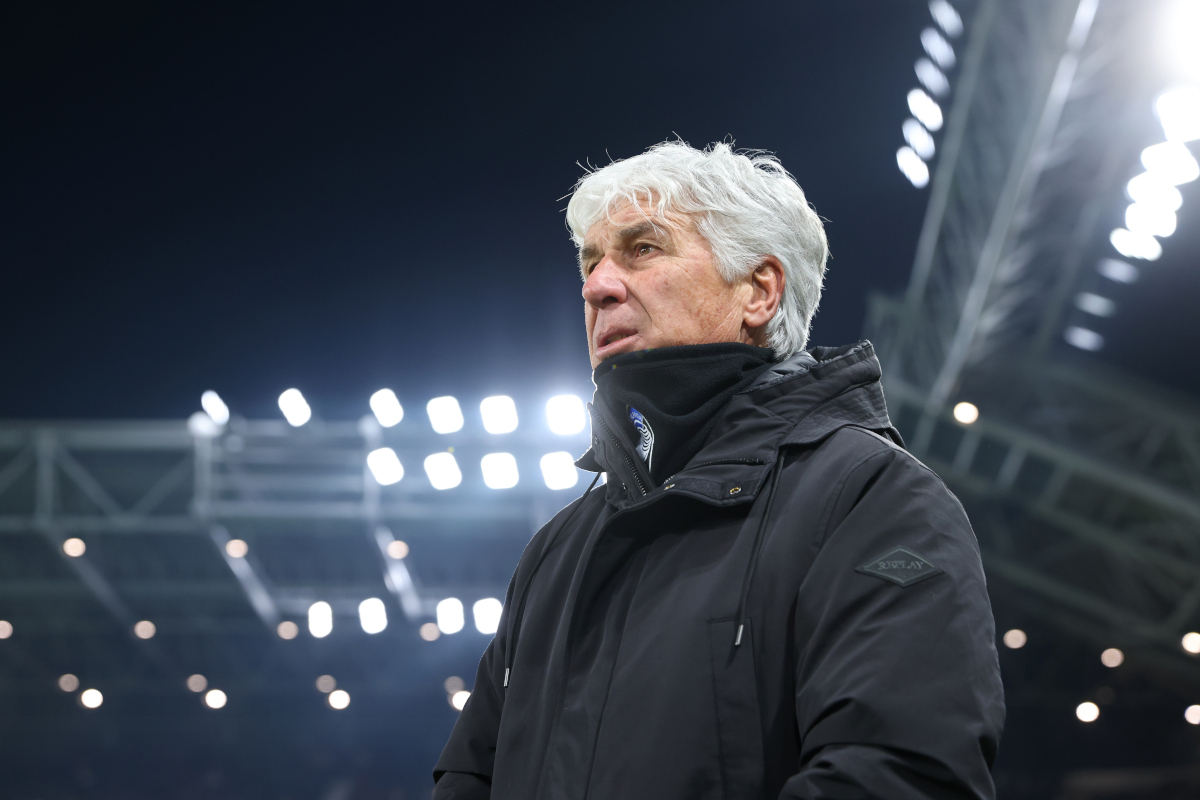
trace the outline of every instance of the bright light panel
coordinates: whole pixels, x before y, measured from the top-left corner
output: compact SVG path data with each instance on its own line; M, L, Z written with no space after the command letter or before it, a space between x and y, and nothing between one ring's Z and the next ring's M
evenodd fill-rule
M957 37L963 32L963 25L961 17L948 0L930 0L929 7L931 14L940 27L952 38Z
M390 388L377 390L369 399L369 404L372 411L380 425L386 428L395 427L403 418L403 409L395 393Z
M920 37L922 45L929 56L938 66L945 70L952 69L957 62L953 48L938 31L933 28L927 28L922 32Z
M101 692L95 689L87 689L82 692L80 696L80 701L86 708L93 709L98 708L103 702L103 696Z
M1200 177L1200 166L1183 143L1175 141L1170 141L1147 147L1142 151L1141 160L1146 170L1157 175L1169 184L1177 185L1193 181Z
M519 478L517 463L513 455L508 453L490 453L481 458L481 467L485 484L491 489L508 489L517 485Z
M204 696L205 704L209 707L215 709L223 708L227 702L227 695L221 689L211 689Z
M1102 349L1104 342L1103 337L1098 333L1089 329L1076 326L1072 326L1067 328L1064 332L1064 339L1070 344L1080 349L1094 352Z
M386 629L388 623L386 609L382 600L378 598L368 598L360 603L358 609L360 624L365 633L372 634L379 633Z
M910 118L902 124L902 131L904 138L921 159L928 161L935 155L935 144L932 137L920 122L915 119Z
M931 92L937 96L943 96L949 92L950 84L944 73L928 59L922 57L914 65L915 72L920 82Z
M1126 194L1133 201L1157 208L1161 208L1171 211L1176 211L1182 206L1182 196L1179 190L1165 180L1153 173L1145 172L1131 179L1126 186Z
M1116 305L1112 300L1096 294L1088 292L1084 292L1077 295L1075 299L1075 303L1076 307L1085 312L1100 317L1107 317L1115 313Z
M970 425L977 421L979 416L979 411L976 405L969 402L964 401L956 404L953 409L953 416L960 424Z
M446 634L453 634L462 630L465 624L463 603L458 599L452 597L441 600L436 607L437 626L440 632Z
M1168 61L1168 67L1185 79L1200 80L1200 49L1196 46L1200 38L1200 4L1192 0L1176 0L1165 8L1167 12L1161 21L1166 46L1162 50Z
M229 421L230 413L227 406L215 391L209 390L203 393L201 397L201 406L211 419L215 423L220 426L224 425Z
M916 188L923 188L928 184L930 175L927 166L917 153L909 146L903 146L897 152L897 164L902 172Z
M336 710L344 710L350 703L350 695L344 690L333 690L327 697L327 701L330 706Z
M317 638L324 638L332 632L333 626L333 618L331 605L324 601L317 601L310 606L308 612L308 624L311 635Z
M447 451L430 455L424 460L424 469L433 487L438 490L445 490L455 488L461 483L462 474L453 455Z
M560 451L544 455L540 461L540 466L546 486L553 490L567 489L576 486L578 476L572 455L568 452Z
M1165 238L1173 234L1177 224L1175 212L1162 208L1135 203L1127 208L1125 219L1127 228L1135 233Z
M1126 284L1132 284L1139 278L1139 272L1136 267L1126 262L1114 259L1104 259L1097 266L1098 272L1103 276L1115 282Z
M474 624L479 632L485 634L493 634L497 632L503 608L501 601L495 598L484 598L473 604L473 609Z
M449 699L452 706L458 711L462 711L470 697L471 693L465 690L461 690L452 694Z
M1027 642L1027 635L1022 629L1011 629L1004 634L1003 639L1004 644L1011 649L1021 649Z
M1189 86L1171 90L1160 95L1155 102L1155 111L1162 125L1166 138L1171 141L1181 142L1194 140L1200 138L1200 87Z
M385 486L394 484L400 481L404 475L404 470L394 450L388 446L371 451L367 457L367 465L373 476L378 483Z
M1124 654L1120 649L1114 648L1108 648L1101 653L1101 661L1104 666L1111 668L1115 668L1121 665L1124 660Z
M1110 233L1110 242L1117 251L1126 257L1152 261L1156 260L1161 257L1162 251L1160 243L1152 236L1146 234L1138 233L1122 228L1117 228Z
M1200 725L1200 705L1191 705L1185 710L1184 715L1185 719L1189 724L1196 725Z
M907 96L907 100L910 111L929 131L939 131L943 124L943 117L941 107L921 89L912 89Z
M511 397L501 395L488 397L481 401L480 408L485 430L493 434L502 434L514 431L518 426L518 420L516 406Z
M547 401L546 408L547 421L552 432L561 435L571 435L579 433L583 430L586 423L586 415L583 402L575 395L559 395L551 398Z
M1188 632L1181 638L1181 647L1187 652L1193 654L1200 654L1200 633L1194 632Z
M1079 704L1076 709L1076 715L1079 720L1086 723L1091 723L1098 719L1100 713L1098 706L1094 703L1089 701Z
M433 430L440 434L446 434L456 432L462 429L464 422L462 412L457 399L452 396L442 396L430 400L427 404L427 413Z
M299 427L310 421L312 414L311 409L299 389L292 388L285 391L279 396L278 403L280 409L288 423L294 427Z

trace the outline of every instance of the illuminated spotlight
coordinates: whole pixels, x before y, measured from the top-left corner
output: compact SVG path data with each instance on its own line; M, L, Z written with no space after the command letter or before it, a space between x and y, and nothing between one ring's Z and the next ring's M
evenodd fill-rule
M1009 649L1019 649L1025 646L1028 640L1027 634L1022 629L1011 629L1003 635L1003 642Z
M953 38L958 37L963 31L963 25L961 17L948 0L930 0L929 5L931 15L947 35Z
M0 620L0 639L8 639L13 635L14 629L12 624L6 620Z
M491 489L507 489L516 486L519 480L517 463L513 455L509 453L492 453L483 456L481 460L481 468L485 484Z
M1104 347L1104 339L1100 334L1089 329L1076 326L1070 326L1064 332L1064 339L1073 346L1080 349L1093 352L1098 351Z
M476 628L481 634L493 634L497 632L503 608L501 601L495 598L484 598L473 604L473 615Z
M909 118L902 124L902 132L906 141L923 160L928 161L935 155L936 150L933 138L916 119Z
M205 676L200 674L193 674L187 678L186 685L189 690L195 693L203 692L208 687L208 682Z
M1181 647L1187 652L1193 654L1200 654L1200 633L1194 632L1188 632L1181 638Z
M228 555L233 558L244 558L248 552L248 544L243 540L239 538L235 538L229 540L225 545L225 550Z
M403 409L395 393L390 389L385 388L377 391L370 396L369 405L373 413L380 425L386 428L395 427L403 418Z
M452 707L459 711L463 710L471 695L470 691L460 690L449 696L449 701Z
M1115 313L1116 305L1112 300L1090 292L1078 293L1075 299L1075 306L1086 313L1101 317L1108 317Z
M383 447L370 452L367 457L367 465L375 480L382 486L392 485L399 482L404 477L404 469L395 451L389 447Z
M79 699L82 705L87 708L92 709L98 708L102 704L104 699L102 693L95 689L86 689L80 694Z
M902 172L917 189L923 188L928 184L930 175L927 165L911 147L905 146L898 149L896 157L898 166Z
M950 86L948 79L928 58L921 58L914 65L915 72L920 82L931 92L937 96L944 96L949 92Z
M439 601L436 607L437 626L441 633L448 634L454 634L462 630L465 624L463 603L458 599L451 597Z
M1100 715L1099 707L1093 702L1087 701L1078 705L1076 709L1076 715L1079 720L1086 723L1090 723L1096 721Z
M953 48L938 31L933 28L926 28L920 35L921 42L926 52L935 63L944 70L952 69L957 62Z
M440 434L446 434L456 432L462 429L464 423L464 419L457 399L452 396L444 396L431 399L427 404L426 410L433 430Z
M447 694L452 694L465 688L465 683L461 677L457 676L451 676L444 681L444 687Z
M350 694L344 690L334 690L327 696L327 701L330 706L336 710L342 710L348 707L350 703Z
M309 606L308 613L308 624L311 635L317 638L324 638L332 632L333 626L333 617L331 605L324 601L318 601Z
M405 542L401 540L395 540L387 544L386 552L388 556L394 559L399 560L406 558L410 551L409 545Z
M86 543L81 539L73 537L65 540L62 544L62 550L67 556L74 557L81 557L86 551Z
M277 627L277 633L279 637L285 640L291 640L297 638L299 631L299 627L294 621L286 620L279 623Z
M58 687L64 692L70 693L76 691L80 684L79 679L74 675L69 673L61 676L57 682Z
M210 689L204 696L204 702L209 708L216 709L223 708L226 704L228 699L226 693L219 689Z
M571 435L579 433L583 430L586 424L586 415L583 402L575 395L559 395L550 398L546 405L546 415L548 424L552 432L561 435Z
M515 404L511 397L502 395L488 397L481 401L480 408L484 427L487 432L494 434L502 434L514 431L518 426L518 418Z
M907 102L911 113L930 131L937 131L943 126L943 116L941 108L931 97L922 90L918 88L910 91L907 96Z
M1104 277L1117 283L1130 284L1135 283L1139 276L1139 270L1134 266L1126 262L1115 259L1103 259L1097 266L1097 271Z
M1154 173L1145 172L1130 179L1126 186L1126 194L1133 201L1157 208L1161 208L1170 211L1177 211L1182 205L1182 195L1176 187Z
M966 425L973 424L979 418L979 410L973 403L963 401L956 404L953 409L953 417L960 423Z
M321 675L316 679L315 683L316 689L322 693L327 694L335 690L337 686L336 679L330 675Z
M378 598L367 598L360 603L358 609L360 624L364 632L371 634L379 633L386 629L388 623L386 609L382 600Z
M147 620L143 620L136 623L133 628L134 635L144 640L152 639L156 633L156 627L153 622Z
M1191 705L1185 710L1184 715L1185 720L1190 724L1195 725L1200 725L1200 705Z
M1127 209L1125 216L1126 227L1135 233L1164 238L1173 234L1176 230L1177 222L1175 213L1168 209L1136 203L1132 203Z
M1152 236L1136 233L1123 228L1119 228L1112 231L1110 235L1110 242L1117 251L1127 257L1150 261L1158 260L1162 253L1161 244Z
M423 640L432 642L440 637L441 632L437 624L433 622L428 622L420 626L419 631L419 635Z
M312 415L311 408L299 390L292 388L283 392L278 399L278 405L286 420L292 427L301 427L310 420Z
M424 461L424 469L433 487L438 490L445 490L455 488L461 483L462 474L453 455L447 451L430 455Z
M1167 91L1158 97L1155 103L1155 111L1162 125L1166 138L1171 141L1184 142L1200 138L1200 88L1190 86Z
M1155 174L1174 186L1193 181L1200 177L1200 166L1184 144L1172 141L1158 144L1145 148L1141 154L1141 162L1148 172Z
M211 390L206 390L201 397L201 405L205 412L216 425L221 426L225 425L229 421L230 415L228 407L216 392Z
M1115 668L1121 665L1125 659L1124 654L1120 649L1114 648L1108 648L1102 652L1100 658L1103 665L1110 668Z
M546 454L540 459L540 466L546 486L553 490L569 489L575 486L578 480L578 476L572 455L564 451L559 451Z
M1200 35L1200 5L1191 0L1176 0L1167 7L1167 16L1160 21L1167 45L1160 50L1169 60L1169 66L1186 78L1200 81L1200 48L1195 47Z
M187 423L188 431L193 437L200 438L213 438L219 435L221 431L221 427L216 424L206 412L198 411L190 415Z

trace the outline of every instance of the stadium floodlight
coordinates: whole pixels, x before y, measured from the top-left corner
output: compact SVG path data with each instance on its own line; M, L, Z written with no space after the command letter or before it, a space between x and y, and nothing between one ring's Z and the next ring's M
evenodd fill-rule
M93 709L100 707L103 702L103 696L101 692L95 689L85 689L79 696L81 704L86 708Z
M910 146L902 146L897 152L897 164L902 172L916 188L923 188L928 184L930 175L927 165Z
M574 464L574 459L569 452L562 451L545 454L540 461L540 466L546 486L553 490L569 489L575 486L578 480L577 470Z
M519 480L519 474L516 460L511 453L490 453L481 458L481 468L485 484L491 489L508 489L516 486Z
M391 428L398 424L403 418L403 409L395 393L390 389L384 388L373 393L369 399L369 405L375 417L381 426L385 428Z
M911 113L930 131L939 131L944 121L941 106L920 88L914 88L907 94L907 103Z
M1116 303L1108 298L1089 292L1081 292L1075 298L1076 307L1088 314L1100 317L1108 317L1114 314L1116 310Z
M935 28L927 28L922 31L920 37L923 48L933 61L940 67L946 70L952 69L956 64L954 49Z
M586 425L586 415L583 402L576 395L560 395L549 398L546 405L546 414L548 423L552 432L561 435L572 435L580 433Z
M213 438L221 434L222 426L217 425L207 413L202 411L197 411L190 416L187 424L189 433L193 436L199 438Z
M201 397L201 406L215 424L222 426L229 422L230 414L228 407L216 392L211 390L206 390Z
M979 417L979 411L976 405L967 401L963 401L956 404L953 408L952 414L959 423L966 425L970 425L977 421Z
M312 415L311 409L300 391L294 387L282 392L278 399L278 405L288 423L294 427L301 427L310 420Z
M444 396L431 399L427 404L427 413L433 430L440 434L446 434L456 432L462 429L464 420L460 406L456 398L452 396Z
M204 696L204 702L209 708L216 709L221 709L226 705L228 699L226 693L219 689L210 689Z
M308 613L308 624L311 635L317 638L324 638L332 632L333 626L333 617L331 605L324 601L318 601L309 606Z
M1080 349L1094 352L1100 350L1104 344L1104 339L1100 334L1088 329L1076 326L1072 326L1067 328L1064 332L1064 339L1070 344Z
M1158 144L1148 147L1142 151L1141 160L1147 171L1155 174L1173 186L1193 181L1200 177L1200 166L1183 143L1172 141Z
M476 629L482 634L493 634L497 632L503 608L501 601L495 598L485 598L475 602L472 609Z
M327 695L327 701L331 708L338 710L344 710L350 703L350 695L344 690L339 689L331 692Z
M948 0L930 0L929 7L932 16L945 33L952 38L958 37L963 31L963 23L960 15Z
M502 395L488 397L481 401L480 408L484 427L487 432L494 434L502 434L514 431L518 426L518 418L515 404L511 397Z
M445 451L428 456L424 462L424 469L433 487L438 490L445 490L455 488L461 483L462 475L453 454Z
M1117 251L1127 257L1150 261L1158 260L1162 253L1161 244L1152 236L1146 234L1136 233L1123 228L1119 228L1112 231L1110 235L1110 242Z
M442 634L453 634L462 630L465 624L463 603L457 598L451 597L439 601L436 607L437 626Z
M1100 714L1099 708L1095 703L1088 701L1078 705L1076 709L1076 715L1079 720L1086 723L1090 723L1096 721Z
M368 598L359 604L358 609L360 624L364 632L371 634L379 633L386 629L388 623L386 609L382 600L378 598Z
M1125 216L1126 227L1133 232L1164 238L1170 236L1175 232L1177 223L1175 212L1166 209L1138 203L1134 203L1128 207Z
M370 452L367 457L367 465L376 481L381 485L385 486L394 484L400 481L404 475L404 469L395 451L387 446Z
M1192 725L1200 725L1200 705L1193 704L1186 708L1184 714L1185 720Z
M1155 111L1162 125L1166 138L1170 141L1182 142L1200 139L1200 87L1188 86L1170 90L1159 96L1155 103Z
M460 711L464 709L467 702L471 696L471 692L464 690L460 690L455 692L448 698L451 705L455 710Z
M1168 66L1184 78L1200 81L1200 49L1195 45L1200 39L1200 5L1193 0L1177 0L1166 6L1166 15L1161 21L1167 44L1161 50L1168 60Z
M1097 266L1097 271L1104 277L1117 283L1130 284L1135 283L1139 276L1138 268L1126 262L1115 259L1102 259Z
M933 138L919 121L910 117L902 124L902 131L904 138L922 160L929 161L934 155L936 150Z
M1145 172L1131 179L1126 186L1126 194L1133 201L1147 205L1172 211L1177 211L1182 205L1182 195L1176 187L1154 173Z
M914 64L914 69L919 80L929 91L938 96L943 96L949 92L950 85L948 80L942 71L927 58L921 58Z

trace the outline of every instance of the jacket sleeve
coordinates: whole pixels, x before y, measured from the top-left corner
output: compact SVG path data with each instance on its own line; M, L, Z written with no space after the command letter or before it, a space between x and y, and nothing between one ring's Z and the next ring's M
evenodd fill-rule
M962 506L935 475L902 450L889 447L865 454L837 486L825 514L828 521L812 566L799 591L795 617L796 665L796 713L801 742L799 771L786 782L780 800L868 797L892 800L994 798L990 769L1003 725L1004 709L992 615L977 543ZM899 546L926 562L917 576L902 566L909 557ZM873 566L894 580L866 571Z

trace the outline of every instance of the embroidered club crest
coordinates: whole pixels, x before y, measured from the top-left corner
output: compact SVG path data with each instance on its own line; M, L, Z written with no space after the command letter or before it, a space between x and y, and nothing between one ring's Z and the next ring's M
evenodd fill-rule
M646 462L648 470L652 468L652 459L654 443L654 433L646 418L634 408L630 407L629 412L630 419L640 435L637 449L638 455Z

